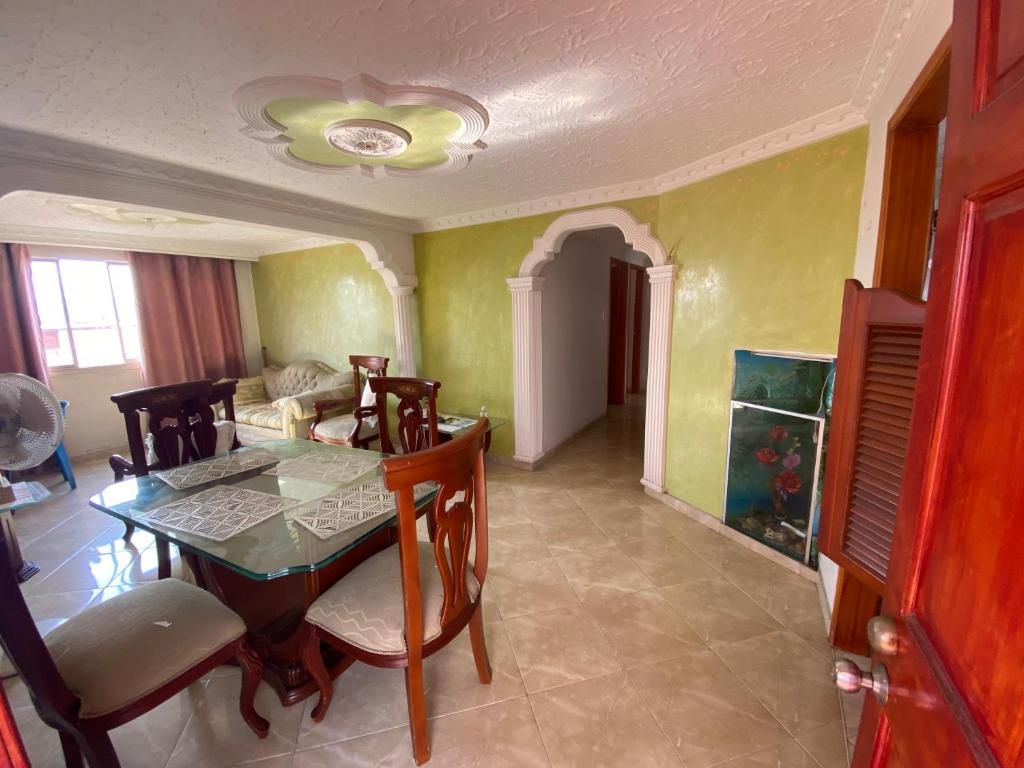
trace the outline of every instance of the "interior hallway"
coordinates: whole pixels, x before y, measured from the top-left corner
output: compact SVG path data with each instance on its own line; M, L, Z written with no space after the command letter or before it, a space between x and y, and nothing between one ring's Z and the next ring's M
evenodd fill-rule
M485 622L494 678L490 687L478 684L467 635L426 662L428 715L432 718L432 766L634 766L838 768L847 764L838 695L828 679L832 651L826 643L815 586L642 493L643 411L636 402L611 411L562 448L537 472L525 472L492 463L489 475L491 562L485 589ZM402 673L357 664L340 678L326 721L315 725L309 717L311 703L283 709L267 686L262 687L256 704L273 728L262 742L243 725L237 707L238 681L235 669L224 667L144 717L112 733L124 766L291 768L412 765ZM111 480L105 461L76 464L80 488L16 517L25 555L43 568L23 589L44 632L91 604L156 576L156 558L151 535L136 531L132 547L123 544L118 521L87 508L87 497ZM4 683L35 768L62 765L56 734L37 719L20 681Z

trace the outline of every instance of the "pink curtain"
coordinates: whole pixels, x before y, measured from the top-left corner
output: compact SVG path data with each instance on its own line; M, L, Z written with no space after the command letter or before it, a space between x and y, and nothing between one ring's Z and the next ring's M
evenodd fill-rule
M48 369L31 280L31 262L28 247L21 244L4 244L0 253L0 372L14 372L27 374L49 385Z
M136 293L144 375L147 385L154 386L202 378L241 377L246 375L234 266L231 260L174 255L130 252L129 259Z

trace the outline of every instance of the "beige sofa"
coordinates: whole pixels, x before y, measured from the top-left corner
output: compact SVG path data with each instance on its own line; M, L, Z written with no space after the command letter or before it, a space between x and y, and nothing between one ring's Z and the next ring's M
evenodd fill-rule
M281 368L272 365L264 369L261 376L239 379L234 400L237 436L240 443L247 445L282 438L297 438L308 439L309 428L315 416L314 402L327 399L340 399L350 401L331 411L330 415L349 413L358 405L358 390L351 372L340 372L318 361L300 361Z

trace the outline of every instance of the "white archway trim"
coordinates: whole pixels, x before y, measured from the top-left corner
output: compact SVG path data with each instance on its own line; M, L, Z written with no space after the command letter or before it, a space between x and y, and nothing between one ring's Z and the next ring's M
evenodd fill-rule
M661 242L650 233L650 225L638 222L627 210L609 207L564 214L552 223L524 259L517 277L507 279L513 302L514 399L515 419L515 460L531 465L543 458L543 373L542 293L545 280L539 276L545 264L553 260L567 237L574 232L609 227L618 227L629 245L650 257L654 265L646 270L651 283L651 297L645 435L644 473L641 483L658 492L664 492L669 368L670 360L674 283L678 267L671 262Z
M644 253L651 259L654 266L662 266L671 262L660 241L650 233L650 224L640 222L627 210L616 207L603 207L573 212L563 215L551 223L543 235L535 239L533 248L524 260L519 271L519 278L538 276L545 265L554 259L568 236L574 232L611 227L618 229L623 234L626 244Z

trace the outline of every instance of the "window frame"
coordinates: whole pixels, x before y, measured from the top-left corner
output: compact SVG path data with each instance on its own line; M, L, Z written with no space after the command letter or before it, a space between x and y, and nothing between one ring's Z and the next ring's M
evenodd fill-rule
M128 267L127 261L109 258L104 256L88 257L81 255L47 255L43 256L31 255L31 262L47 262L55 264L60 292L61 305L72 358L72 364L47 366L48 371L64 375L69 374L96 372L106 370L132 370L141 368L141 349L139 357L127 358L118 302L114 294L114 285L111 278L110 269L112 265ZM60 260L75 261L98 261L104 263L114 311L114 315L122 358L122 362L95 366L79 366L78 355L70 321L62 272L60 268ZM138 323L136 317L136 328Z

